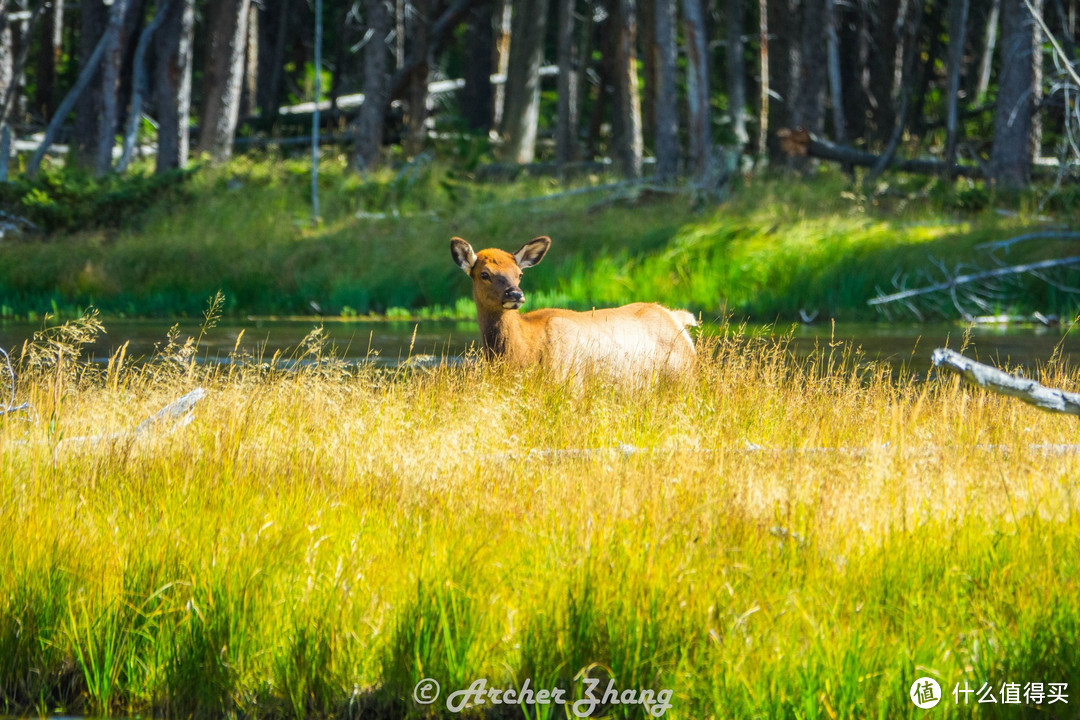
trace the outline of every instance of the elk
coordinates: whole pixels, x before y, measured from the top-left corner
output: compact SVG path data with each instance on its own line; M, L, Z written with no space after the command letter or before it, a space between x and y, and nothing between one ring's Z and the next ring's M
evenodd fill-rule
M685 310L671 310L656 303L634 303L620 307L580 312L556 308L540 309L525 313L518 312L526 300L520 285L523 270L536 265L543 259L551 244L550 237L542 236L529 241L513 254L500 249L485 249L477 253L463 238L451 238L451 254L455 263L470 276L485 356L490 359L501 358L516 367L539 365L553 369L561 376L598 372L623 377L651 377L656 374L679 375L695 363L695 347L687 328L698 324L693 315Z

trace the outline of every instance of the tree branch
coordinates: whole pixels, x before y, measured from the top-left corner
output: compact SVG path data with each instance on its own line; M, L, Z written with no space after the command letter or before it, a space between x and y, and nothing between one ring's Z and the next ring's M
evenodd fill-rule
M921 288L912 289L873 298L867 301L868 305L876 306L899 301L905 301L913 297L944 291L950 291L959 286L989 279L996 278L1044 269L1074 265L1080 263L1080 256L1072 256L1067 258L1053 259L1030 263L999 268L982 272L958 275L946 281Z
M143 98L146 93L147 75L145 56L151 38L164 21L173 0L163 0L153 20L142 30L136 49L133 62L132 92L128 120L128 127L125 134L122 154L115 167L116 172L123 173L130 164L133 154L139 122L142 114L142 106Z
M1033 380L1011 375L991 366L977 362L949 349L939 348L932 352L932 362L935 367L943 367L957 373L968 383L985 390L1019 399L1038 408L1052 412L1069 414L1080 417L1080 394L1053 388L1048 388Z

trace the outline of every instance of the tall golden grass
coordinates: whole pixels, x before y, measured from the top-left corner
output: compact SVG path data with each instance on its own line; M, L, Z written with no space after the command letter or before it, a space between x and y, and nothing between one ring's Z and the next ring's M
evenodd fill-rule
M0 418L0 711L10 713L158 714L173 717L449 717L445 704L419 705L411 694L420 678L435 678L447 694L481 678L498 687L562 687L580 699L584 677L612 678L619 688L672 690L670 718L921 718L907 691L918 676L935 677L946 693L938 717L1076 716L1071 705L956 705L951 692L955 684L1054 683L1080 679L1080 539L1076 502L1080 457L1074 449L1076 422L962 387L953 377L894 373L842 345L825 345L808 360L794 360L783 340L755 339L729 327L703 345L695 375L649 388L625 388L599 381L568 384L479 362L390 372L345 367L310 342L304 365L250 361L213 367L194 364L176 337L158 358L140 366L117 357L106 367L24 360L18 390L35 408L36 421ZM208 391L191 424L145 436L72 443L74 437L124 430L198 384ZM567 707L486 705L466 712L473 717L566 717ZM1043 367L1044 382L1074 388L1079 377L1066 363ZM609 717L654 717L659 708L619 705L606 708Z

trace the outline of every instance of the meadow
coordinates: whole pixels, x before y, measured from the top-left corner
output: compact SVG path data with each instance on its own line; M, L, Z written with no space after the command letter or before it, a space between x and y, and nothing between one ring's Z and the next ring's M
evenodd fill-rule
M175 338L158 357L139 365L117 355L107 367L81 363L72 349L97 328L86 321L20 354L17 396L34 404L33 416L0 419L0 713L176 717L363 718L452 717L442 699L482 678L499 688L558 687L580 700L586 677L632 689L671 690L670 706L609 705L607 718L923 718L907 694L916 677L936 678L945 696L934 717L1077 717L1080 669L1080 549L1074 421L966 388L956 378L917 368L899 377L844 344L826 343L805 362L792 359L782 338L752 337L735 326L700 342L701 362L693 376L640 389L587 380L573 385L484 363L388 371L344 366L314 336L297 352L307 363L287 370L258 357L214 367L193 363L198 339ZM73 438L125 431L195 386L207 390L189 425L86 443ZM1070 683L1068 704L1001 703L1005 683ZM486 705L466 709L462 717L567 718L569 707ZM1055 356L1039 372L1044 383L1072 390L1080 383L1076 367ZM998 704L954 703L953 688L992 686ZM431 706L414 702L413 690L424 677L437 680L444 694Z

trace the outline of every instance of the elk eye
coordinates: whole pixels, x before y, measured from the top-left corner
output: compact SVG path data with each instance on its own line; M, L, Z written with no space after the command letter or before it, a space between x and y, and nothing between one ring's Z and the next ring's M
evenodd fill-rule
M484 280L488 280L491 278L490 277L489 273L485 271L481 273L481 278Z

